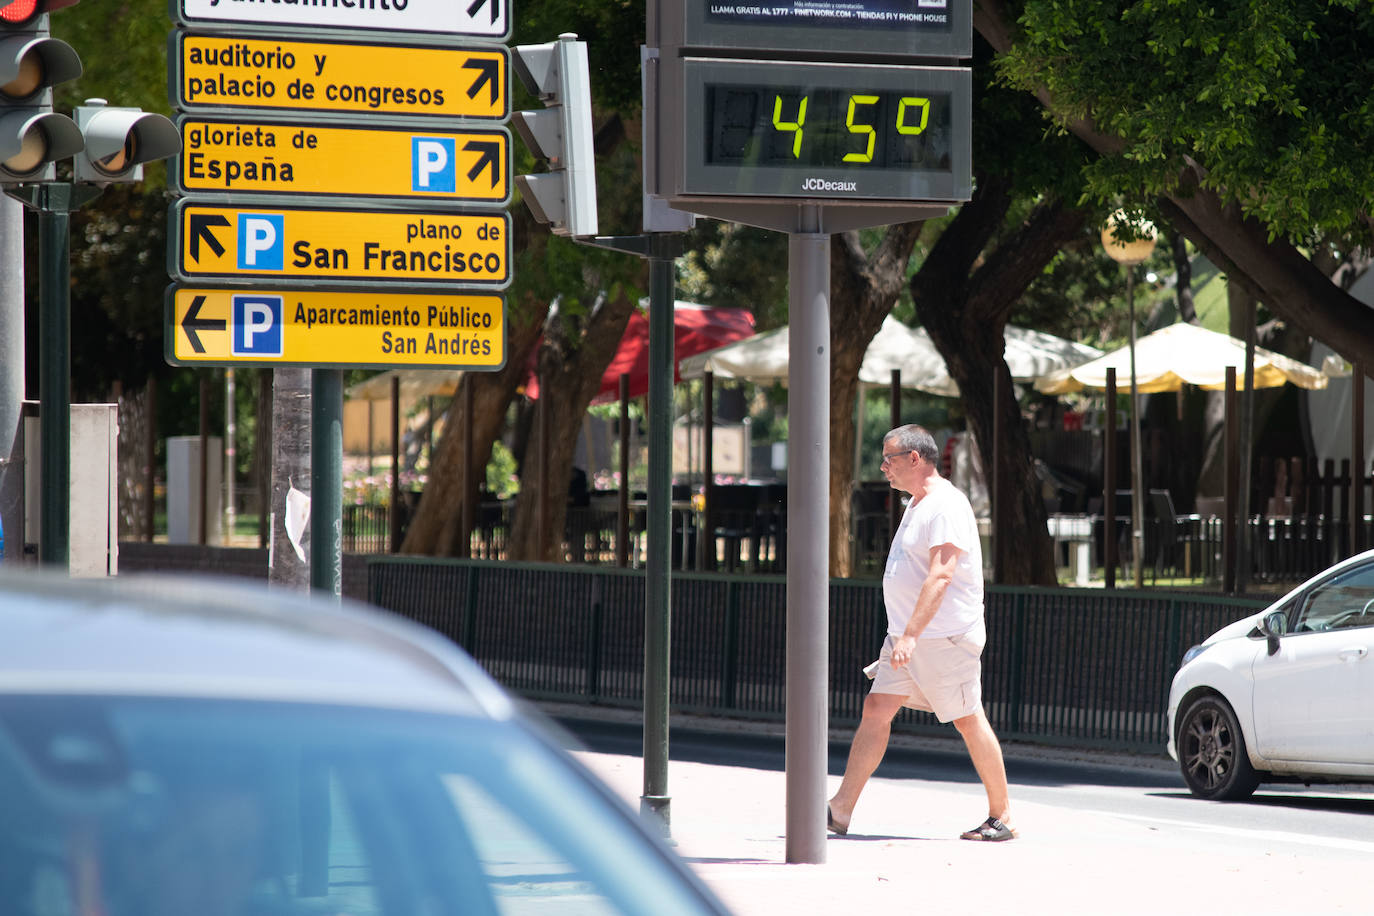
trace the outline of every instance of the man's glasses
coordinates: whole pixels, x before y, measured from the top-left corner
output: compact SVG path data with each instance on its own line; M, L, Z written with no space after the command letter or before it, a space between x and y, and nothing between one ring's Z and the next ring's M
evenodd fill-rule
M884 454L880 465L880 469L888 466L892 460L916 451L915 449L911 449L900 452L889 454Z

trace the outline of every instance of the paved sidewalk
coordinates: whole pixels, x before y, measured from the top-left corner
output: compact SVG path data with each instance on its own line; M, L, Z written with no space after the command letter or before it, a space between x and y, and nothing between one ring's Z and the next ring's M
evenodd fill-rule
M828 838L824 865L785 865L785 775L779 771L674 761L669 771L673 837L680 853L739 916L833 914L997 912L1007 914L1143 913L1203 912L1289 913L1368 912L1367 895L1357 890L1360 861L1373 861L1374 843L1356 842L1332 850L1296 849L1277 836L1267 843L1262 831L1210 831L1195 824L1151 822L1106 811L1076 812L1020 801L1014 809L1021 839L995 845L960 841L957 834L982 820L986 805L981 786L879 778L868 786L848 838ZM640 757L579 751L576 755L636 809L644 775Z

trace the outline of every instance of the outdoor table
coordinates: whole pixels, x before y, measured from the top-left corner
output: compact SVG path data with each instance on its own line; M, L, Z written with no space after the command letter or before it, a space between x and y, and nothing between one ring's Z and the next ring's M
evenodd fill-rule
M1078 585L1087 585L1093 565L1092 548L1092 518L1086 515L1051 515L1047 520L1047 526L1055 545L1056 564L1058 559L1059 548L1063 543L1069 546L1069 567L1074 582Z

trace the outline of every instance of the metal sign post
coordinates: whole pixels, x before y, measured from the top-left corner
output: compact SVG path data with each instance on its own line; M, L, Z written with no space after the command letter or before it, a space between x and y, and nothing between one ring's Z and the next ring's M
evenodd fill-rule
M653 105L646 103L645 194L682 211L789 233L790 331L788 513L793 536L788 541L787 660L787 862L825 862L828 634L829 236L833 233L938 216L971 197L972 72L959 61L972 55L972 0L865 0L837 5L785 0L762 7L723 5L704 0L658 0L649 7L645 60L653 60Z

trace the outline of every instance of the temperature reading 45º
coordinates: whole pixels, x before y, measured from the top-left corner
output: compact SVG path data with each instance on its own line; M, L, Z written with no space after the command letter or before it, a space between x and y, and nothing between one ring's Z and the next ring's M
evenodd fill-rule
M757 85L716 84L707 86L710 113L708 162L712 164L743 164L912 170L947 170L950 166L950 102L947 93L910 94L892 91L851 91L822 87L768 87Z
M868 163L873 161L878 132L876 123L872 120L881 101L880 95L857 94L849 96L845 121L847 131L856 137L862 149L846 153L843 157L844 162ZM902 97L898 103L894 127L899 135L916 136L925 130L929 121L930 99L921 97ZM796 107L795 121L783 121L783 95L774 95L772 125L777 130L793 133L792 154L795 159L801 159L808 103L808 96L802 96Z

